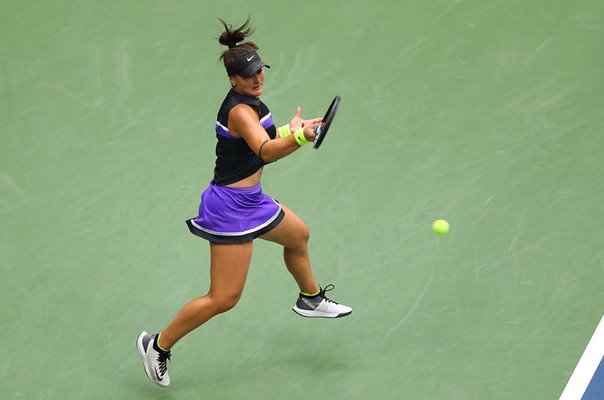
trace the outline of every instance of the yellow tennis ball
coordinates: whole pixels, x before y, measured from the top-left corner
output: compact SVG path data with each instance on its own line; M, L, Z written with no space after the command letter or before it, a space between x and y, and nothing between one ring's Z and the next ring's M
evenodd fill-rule
M440 219L433 222L432 228L435 233L440 236L445 235L449 230L449 224L446 220L442 219Z

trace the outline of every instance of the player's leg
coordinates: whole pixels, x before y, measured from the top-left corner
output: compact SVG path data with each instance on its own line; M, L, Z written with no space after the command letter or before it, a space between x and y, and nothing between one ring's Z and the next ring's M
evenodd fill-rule
M293 309L298 314L307 317L313 317L334 318L348 315L353 311L350 307L339 304L327 298L325 292L333 289L333 285L328 285L321 290L312 273L308 248L309 230L303 221L287 207L282 205L285 215L284 219L272 230L262 236L260 238L280 244L284 247L284 261L289 271L296 281L300 289L300 295Z
M284 247L283 253L286 266L296 281L302 293L314 294L319 292L319 286L313 276L308 249L308 242L310 234L308 228L302 220L286 206L282 205L285 215L284 219L275 228L260 237L263 239L277 243Z
M160 338L160 346L168 351L174 344L188 333L201 325L214 316L229 310L235 306L240 298L243 291L248 272L252 254L252 241L241 244L211 244L211 282L209 291L206 295L193 300L184 306L175 318L162 332Z
M225 245L211 244L211 266L210 270L211 278L210 290L206 295L193 300L186 304L168 326L159 335L151 335L146 332L142 332L137 339L137 347L142 359L146 374L151 381L161 386L169 386L170 380L167 369L167 362L170 357L170 350L175 343L187 334L204 323L217 314L227 311L236 305L242 294L249 268L252 252L252 242L241 244L231 244Z

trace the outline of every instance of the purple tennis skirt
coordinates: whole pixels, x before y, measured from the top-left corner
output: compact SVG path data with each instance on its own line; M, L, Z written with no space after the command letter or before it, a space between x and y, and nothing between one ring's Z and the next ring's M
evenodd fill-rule
M216 186L213 180L207 189L202 193L198 217L186 221L191 233L208 240L213 243L242 243L251 241L277 226L285 216L284 212L278 202L263 193L260 184L250 187L238 188L223 186Z

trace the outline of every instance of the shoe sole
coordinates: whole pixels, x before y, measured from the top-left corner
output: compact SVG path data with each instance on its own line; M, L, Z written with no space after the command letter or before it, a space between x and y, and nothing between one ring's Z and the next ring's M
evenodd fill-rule
M165 387L168 385L163 385L156 381L152 376L151 371L149 371L147 366L146 359L146 354L144 349L143 346L142 340L144 336L148 335L147 331L142 331L137 338L136 345L138 352L141 357L143 364L145 372L145 373L150 381L156 384L161 387Z
M339 314L332 314L318 311L304 310L295 306L291 308L295 313L301 316L308 318L339 318L347 316L351 314L352 310L348 312Z

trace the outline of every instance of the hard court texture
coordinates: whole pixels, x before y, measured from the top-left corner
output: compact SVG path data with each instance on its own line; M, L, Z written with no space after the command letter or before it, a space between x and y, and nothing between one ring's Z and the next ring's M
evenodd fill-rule
M603 313L604 136L604 2L597 0L565 1L474 0L408 1L184 1L4 0L0 3L0 279L0 399L361 399L458 400L557 399ZM291 312L298 290L282 263L281 249L270 243L257 241L245 293L238 306L189 335L173 349L170 389L154 387L146 378L133 342L142 329L154 332L164 327L186 301L204 294L209 284L209 246L189 233L183 221L195 215L201 191L213 177L215 115L229 85L220 56L218 16L237 25L252 15L262 58L269 64L263 97L279 126L288 122L299 104L305 117L321 116L335 94L343 96L339 113L320 151L308 147L264 169L263 189L296 212L311 229L310 249L315 274L321 284L335 283L334 299L355 308L351 317L335 320L306 320ZM432 220L446 218L452 229L440 238L431 231Z

